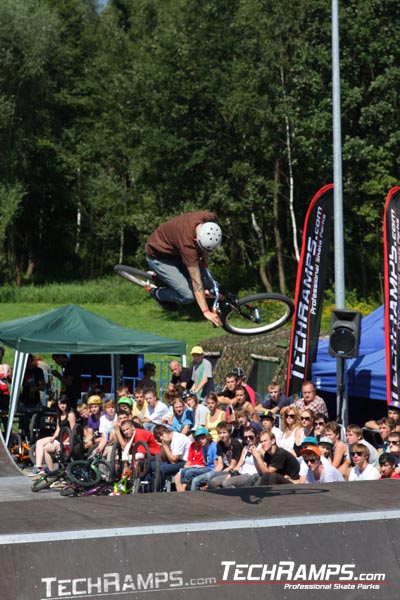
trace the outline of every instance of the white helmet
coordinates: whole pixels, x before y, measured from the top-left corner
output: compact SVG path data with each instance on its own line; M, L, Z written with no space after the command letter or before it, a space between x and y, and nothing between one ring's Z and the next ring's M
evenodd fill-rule
M197 232L197 242L201 249L205 251L213 251L217 249L221 244L222 238L222 233L221 229L217 223L211 222L204 222L199 228Z

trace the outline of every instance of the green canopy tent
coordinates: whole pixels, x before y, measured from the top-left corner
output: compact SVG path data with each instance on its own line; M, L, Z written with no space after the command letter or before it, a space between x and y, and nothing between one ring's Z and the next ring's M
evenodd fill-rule
M112 375L115 389L115 379L119 369L119 355L152 353L185 356L186 346L184 342L122 327L102 317L73 304L69 305L37 315L0 323L0 341L15 350L14 372L10 396L9 418L6 439L8 443L20 388L23 378L29 353L84 354L110 354L112 358Z

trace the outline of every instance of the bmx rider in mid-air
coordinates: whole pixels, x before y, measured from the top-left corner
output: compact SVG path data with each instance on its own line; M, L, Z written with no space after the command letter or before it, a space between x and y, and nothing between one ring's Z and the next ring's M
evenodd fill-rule
M176 304L184 304L196 301L205 318L218 327L222 325L219 316L211 311L208 306L203 282L206 281L206 271L208 260L208 253L214 251L220 246L222 239L222 230L216 222L216 214L206 211L195 211L182 214L163 223L151 234L146 244L147 261L151 269L157 273L165 284L165 288L151 289L150 293L165 310L173 310L177 308Z

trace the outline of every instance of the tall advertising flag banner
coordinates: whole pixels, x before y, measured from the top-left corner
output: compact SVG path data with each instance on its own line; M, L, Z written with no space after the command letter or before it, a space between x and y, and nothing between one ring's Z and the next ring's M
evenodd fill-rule
M399 373L400 357L400 337L399 330L400 296L399 290L400 282L400 259L399 255L400 249L400 187L394 187L389 192L386 199L384 221L384 317L386 364L387 394L387 403L400 407L399 397L400 393Z
M297 273L295 296L295 311L293 319L288 363L287 384L287 396L300 392L303 381L311 378L311 365L315 360L317 351L327 270L329 250L329 242L332 228L334 203L333 202L333 184L329 184L320 189L312 200L308 209L304 225L301 255Z

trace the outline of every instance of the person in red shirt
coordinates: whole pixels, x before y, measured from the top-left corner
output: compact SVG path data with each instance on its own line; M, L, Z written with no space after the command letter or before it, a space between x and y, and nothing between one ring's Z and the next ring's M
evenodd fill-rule
M132 452L132 448L136 442L144 442L148 445L151 455L156 455L160 453L161 447L155 439L153 433L144 429L136 428L132 420L126 420L121 425L119 431L116 429L116 435L120 444L123 449L123 461L125 463L125 468L129 468L128 461L129 463L129 456Z
M380 479L391 478L400 479L400 475L396 471L396 459L394 455L390 453L382 453L379 458L380 474Z
M204 282L206 278L205 268L208 262L208 252L215 250L221 245L222 233L214 213L206 211L194 211L177 216L170 220L161 224L151 235L146 244L147 261L151 269L155 271L166 285L165 288L150 290L151 294L162 307L167 310L175 310L177 304L191 303L195 300L206 319L211 321L217 327L222 326L219 317L209 310L204 289Z

